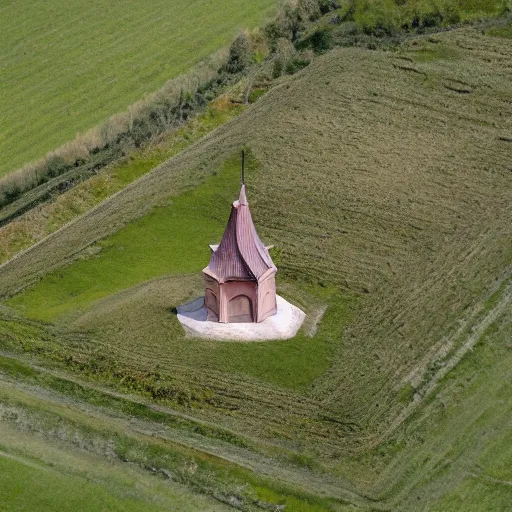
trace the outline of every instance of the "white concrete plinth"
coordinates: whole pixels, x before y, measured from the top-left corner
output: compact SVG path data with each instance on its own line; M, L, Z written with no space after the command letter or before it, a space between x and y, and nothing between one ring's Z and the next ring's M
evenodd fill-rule
M188 334L192 336L217 340L256 341L287 339L294 337L303 323L305 316L304 312L281 297L277 295L277 313L259 323L223 323L207 321L207 313L204 303L204 298L202 297L177 308L178 318Z

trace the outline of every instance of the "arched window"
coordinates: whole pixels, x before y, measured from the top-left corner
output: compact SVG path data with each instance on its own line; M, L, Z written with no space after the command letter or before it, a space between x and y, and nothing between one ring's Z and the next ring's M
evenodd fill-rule
M252 302L250 298L244 295L238 295L230 300L228 304L228 322L233 323L238 323L253 322Z

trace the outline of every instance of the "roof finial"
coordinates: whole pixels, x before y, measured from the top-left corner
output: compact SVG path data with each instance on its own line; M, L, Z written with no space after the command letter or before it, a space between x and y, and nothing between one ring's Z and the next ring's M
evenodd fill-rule
M246 151L242 150L241 155L242 159L241 174L241 184L244 185L245 183L245 152Z

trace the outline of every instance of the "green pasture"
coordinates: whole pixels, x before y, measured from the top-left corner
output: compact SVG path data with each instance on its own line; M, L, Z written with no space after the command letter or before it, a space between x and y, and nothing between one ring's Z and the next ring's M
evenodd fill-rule
M7 512L18 512L32 510L52 512L58 510L63 512L70 511L136 511L140 510L142 503L128 497L120 498L111 494L102 486L77 477L63 475L49 468L27 464L0 454L0 487L2 491L2 496L0 502L0 510ZM148 511L164 510L162 508L146 503L143 508Z
M215 0L207 2L179 0L139 2L132 0L105 2L98 0L87 2L57 0L50 2L38 2L34 0L3 3L0 7L0 66L2 78L0 82L0 175L38 158L107 118L162 86L166 81L183 73L201 60L229 43L238 30L259 25L274 11L276 0L258 0L247 2L240 0Z
M139 510L157 511L162 510L181 512L196 511L218 512L232 509L229 505L238 503L237 509L252 511L272 509L273 504L285 506L301 512L325 512L346 509L334 506L337 500L327 497L318 497L310 492L258 474L237 463L233 464L219 456L189 447L190 437L185 443L173 442L169 437L150 432L155 428L161 431L160 424L155 424L146 416L146 432L141 432L131 423L138 419L136 414L130 416L117 413L115 420L107 410L92 403L86 404L78 397L71 403L61 404L58 395L41 396L36 388L20 390L10 384L2 388L0 395L0 409L2 413L0 455L0 485L5 484L10 491L1 496L7 508L1 510L69 510L58 506L67 499L78 510L124 511ZM80 500L85 500L89 503L80 508ZM153 416L166 414L153 412Z
M0 263L5 262L18 252L33 245L34 241L52 233L74 218L90 209L190 145L214 129L240 114L244 110L244 106L231 104L218 106L212 103L201 115L192 119L184 126L170 132L155 144L138 151L134 151L119 161L109 166L100 173L77 185L70 190L42 206L29 212L29 220L22 217L0 230Z
M116 353L115 360L133 364L135 354L139 368L152 368L157 360L162 372L172 375L172 365L183 365L191 368L236 375L245 374L282 387L303 391L328 368L331 356L341 337L341 331L353 314L355 303L353 297L335 295L332 290L326 292L310 287L306 290L297 290L296 284L287 296L290 300L303 308L312 318L308 318L304 329L292 340L250 343L214 342L188 339L171 308L203 295L200 276L188 275L160 279L110 297L106 300L97 302L71 323L71 328L92 333L94 339L103 340L110 348L106 356ZM328 304L327 310L319 322L318 329L313 337L307 334L308 322L313 321L317 304ZM65 354L72 353L64 347ZM132 347L127 355L126 347Z
M389 460L390 464L384 473L385 477L378 485L388 488L382 496L402 503L396 510L408 510L447 512L469 511L473 512L486 511L506 512L512 502L512 402L510 398L512 390L512 353L510 342L512 331L512 315L508 309L484 333L476 345L442 381L435 393L427 398L418 410L396 435L378 448L376 454Z
M269 503L297 512L302 510L509 511L512 500L512 385L512 330L510 300L509 194L510 186L507 100L511 89L506 70L512 50L509 41L469 27L410 42L403 53L336 50L274 90L205 140L185 151L60 232L2 267L7 304L0 305L0 347L6 356L0 363L2 387L0 425L63 443L63 451L78 452L74 439L102 458L108 445L117 463L147 471L149 478L159 478L151 468L165 468L195 490L232 497L251 489L253 501L243 509L271 510ZM174 308L203 292L200 270L209 260L208 244L218 242L239 189L239 148L249 144L248 200L263 241L277 245L278 292L308 312L303 329L294 340L247 344L197 340L183 335ZM304 495L279 488L287 481L304 489ZM72 263L72 249L92 244ZM96 224L112 228L96 232Z
M143 499L136 494L143 494L140 489L108 485L75 474L65 474L49 466L18 457L12 457L0 451L0 487L1 491L0 512L24 512L28 511L47 512L118 512L155 512L159 511L210 510L213 504L187 494L177 497L175 506L167 500L153 499L148 494Z
M167 500L163 503L157 497L152 504L148 496L143 500L130 496L130 489L111 488L79 476L63 474L48 467L27 464L19 460L6 457L0 453L0 487L2 491L2 498L0 502L0 512L24 512L28 511L47 512L120 512L159 512L212 511L231 510L231 508L223 507L213 501L209 502L185 492L177 499L174 506ZM256 489L260 499L267 499L269 503L283 506L296 512L328 512L333 509L328 504L312 498L310 503L295 496L285 495L262 487Z
M498 37L508 39L512 39L512 23L509 23L505 25L500 27L494 27L486 31L486 34L492 37Z
M20 307L28 317L49 322L70 311L85 307L96 300L155 277L167 274L183 274L200 271L208 263L210 250L208 245L219 241L227 222L232 201L237 198L239 191L239 156L228 162L222 171L206 179L204 184L195 189L169 201L167 206L155 208L151 213L132 223L97 244L98 254L82 260L50 274L36 285L11 301L11 305Z
M458 0L452 3L460 10L461 16L461 20L464 21L483 19L495 16L502 14L505 8L506 2L499 0Z

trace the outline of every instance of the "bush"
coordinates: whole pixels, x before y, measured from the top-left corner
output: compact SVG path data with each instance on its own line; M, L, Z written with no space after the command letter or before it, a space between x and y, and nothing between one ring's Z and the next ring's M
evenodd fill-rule
M340 7L337 1L335 0L318 0L318 6L320 10L321 14L327 14L327 13L337 9Z
M276 43L276 48L275 55L273 61L273 77L277 78L282 75L288 62L292 59L296 51L293 45L289 40L284 38L280 38Z
M282 25L284 29L284 34L282 35L293 42L298 40L300 32L303 29L305 17L300 15L298 7L294 9L290 6L288 6L283 10L282 21ZM306 13L303 11L303 15Z
M275 60L273 65L273 69L272 76L274 79L280 77L283 73L284 69L284 65L282 61L280 60Z
M4 200L5 204L9 204L9 203L14 201L15 200L21 195L22 191L19 185L15 183L12 183L11 185L7 187L3 190Z
M49 177L56 177L69 168L65 160L61 157L57 155L51 155L47 160L47 173Z
M299 57L295 57L297 58L293 58L286 64L285 68L285 72L290 75L294 74L309 65L310 61L307 59Z
M271 53L275 52L277 48L277 41L282 38L294 41L298 36L301 25L296 14L296 10L289 5L286 5L280 9L275 19L264 27L263 31L270 48Z
M229 73L234 74L242 72L251 64L252 56L250 41L245 33L241 33L233 42L231 45L227 62L224 69Z
M426 12L421 16L419 25L422 27L433 27L441 25L443 18L442 13L436 8Z
M258 29L249 32L248 37L250 42L252 53L252 62L257 64L261 64L269 53L269 49L267 40L262 30Z
M317 53L322 53L330 49L333 45L333 40L332 31L329 27L325 27L315 31L310 37L311 44L311 48Z
M416 29L423 29L458 23L461 18L460 12L461 8L460 3L456 0L415 0L403 4L400 8L401 25L403 29L407 30Z
M294 8L291 4L287 4L279 10L275 20L266 25L264 29L264 33L273 54L277 48L277 41L284 38L289 40L293 43L297 42L300 36L300 32L304 30L306 22L316 20L321 14L318 0L299 0Z
M313 21L317 20L321 16L320 2L317 0L298 0L296 10L296 16L300 22Z
M393 0L354 0L354 20L362 31L367 34L379 37L395 35L400 27L400 17L398 8Z
M264 34L269 44L270 52L274 53L276 49L276 44L278 39L282 37L288 37L282 26L277 20L275 20L267 24L264 28Z
M357 24L352 21L345 21L336 28L335 32L337 39L355 36L359 34L359 30Z
M334 40L333 36L332 27L322 27L317 29L311 34L300 42L297 46L298 49L305 49L310 48L316 53L323 53L327 51L334 46Z
M452 1L450 1L445 4L443 12L444 21L448 24L455 24L460 23L461 19L461 15L460 10L457 4Z

